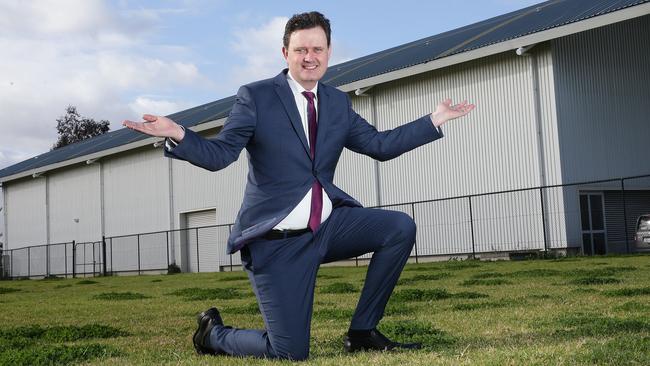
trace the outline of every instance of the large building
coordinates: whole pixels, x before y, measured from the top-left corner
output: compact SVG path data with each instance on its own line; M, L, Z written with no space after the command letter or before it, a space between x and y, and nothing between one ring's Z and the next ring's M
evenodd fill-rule
M606 179L649 175L650 137L650 6L647 0L554 0L330 67L323 81L349 93L354 109L381 130L389 129L431 112L440 100L470 98L478 107L468 118L443 126L446 138L382 164L345 150L336 174L336 184L367 206L393 205L417 218L419 255L445 255L540 249L573 249L589 254L625 251L634 216L650 209L650 177L610 181ZM0 170L0 181L5 203L5 249L69 242L95 242L110 236L110 257L102 261L116 271L163 267L175 262L187 271L213 271L240 260L224 253L229 224L233 222L241 202L247 171L246 153L228 169L213 174L186 163L164 158L159 140L122 129L53 151ZM5 267L14 276L70 271L70 248L54 246L5 259ZM173 119L207 137L219 132L235 99L231 97L171 115ZM523 188L553 186L588 181L600 182L527 190ZM95 244L89 249L97 262L103 255ZM226 226L184 231L173 230L222 224ZM163 232L146 235L120 236L148 232Z

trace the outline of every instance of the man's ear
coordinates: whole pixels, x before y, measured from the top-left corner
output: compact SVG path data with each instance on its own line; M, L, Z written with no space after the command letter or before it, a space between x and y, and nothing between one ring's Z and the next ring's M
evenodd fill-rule
M286 61L288 58L288 51L283 45L282 50L283 57L285 58Z

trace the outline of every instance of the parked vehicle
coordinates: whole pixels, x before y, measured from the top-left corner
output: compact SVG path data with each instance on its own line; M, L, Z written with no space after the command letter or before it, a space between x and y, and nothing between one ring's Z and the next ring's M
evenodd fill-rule
M637 252L650 252L650 214L645 214L640 216L637 220L635 228L636 231L635 236L635 248Z

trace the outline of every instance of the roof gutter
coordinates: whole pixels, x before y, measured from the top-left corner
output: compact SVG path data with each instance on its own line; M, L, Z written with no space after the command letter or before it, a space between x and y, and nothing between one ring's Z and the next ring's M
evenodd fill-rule
M342 91L349 92L396 80L465 62L528 46L569 35L650 14L650 3L645 3L617 11L561 26L512 39L491 45L453 55L423 63L342 85L338 87Z

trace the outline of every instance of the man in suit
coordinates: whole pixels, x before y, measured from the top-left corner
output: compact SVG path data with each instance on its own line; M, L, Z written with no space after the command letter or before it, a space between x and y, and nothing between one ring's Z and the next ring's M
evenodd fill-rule
M346 148L385 161L443 136L439 128L446 121L466 115L475 107L465 102L452 106L450 99L440 103L432 114L389 131L379 132L352 109L349 95L319 82L325 73L331 52L329 20L317 11L294 15L286 24L282 52L289 67L277 76L241 87L229 117L216 139L208 140L164 117L145 114L143 122L124 121L125 126L147 134L166 138L165 155L214 171L224 168L236 160L244 148L248 151L249 171L243 202L228 242L228 252L241 251L242 262L257 298L266 330L248 330L225 326L217 308L212 308L198 315L198 327L192 340L199 354L220 354L301 360L309 356L310 327L316 276L320 264L344 259L372 252L365 283L344 344L346 351L372 349L419 348L419 344L404 344L391 341L376 330L389 298L414 244L416 228L412 218L400 212L366 208L333 184L334 173L342 149Z

